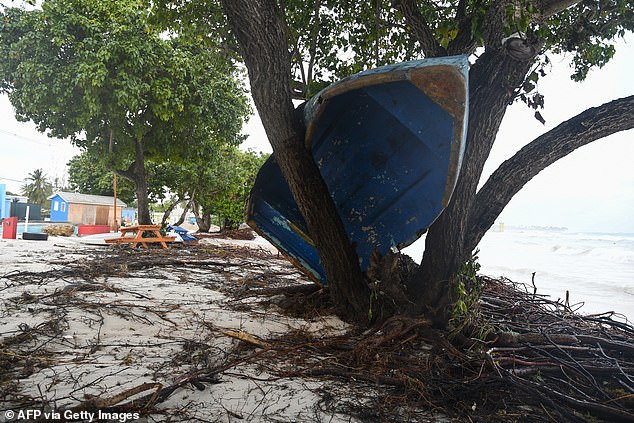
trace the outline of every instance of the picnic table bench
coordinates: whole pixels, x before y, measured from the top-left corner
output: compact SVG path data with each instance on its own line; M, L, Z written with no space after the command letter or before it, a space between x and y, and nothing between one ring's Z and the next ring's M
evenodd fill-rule
M106 239L106 243L111 244L121 244L123 243L130 244L133 249L139 244L148 249L148 244L153 243L160 243L163 249L167 249L167 243L176 241L174 236L163 236L160 232L161 225L135 225L135 226L120 227L121 237Z

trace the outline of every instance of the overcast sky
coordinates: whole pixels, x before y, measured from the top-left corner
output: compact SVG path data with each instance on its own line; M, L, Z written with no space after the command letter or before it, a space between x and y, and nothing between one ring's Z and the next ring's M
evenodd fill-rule
M574 231L634 233L634 130L629 130L602 139L580 148L542 171L513 198L497 221L511 225L565 226ZM540 112L546 120L545 126L533 118L533 113L520 103L511 107L506 116L485 170L485 174L491 173L517 150L543 133L588 108L634 94L634 35L629 35L618 43L616 56L602 69L595 69L583 83L577 83L569 80L570 70L568 59L556 58L551 75L539 82L539 90L545 97L545 110Z
M579 149L540 173L511 201L498 220L508 225L528 226L533 225L566 227L574 231L601 232L623 232L634 233L634 165L634 131L629 130L595 142ZM564 58L551 56L553 66L549 76L540 80L538 89L545 97L546 108L541 112L546 121L545 126L533 118L533 112L521 103L509 108L485 171L488 176L497 166L528 142L565 120L592 106L597 106L614 99L634 94L634 37L629 33L626 39L618 41L616 57L601 70L593 70L585 82L575 83L568 78L571 73L568 61ZM72 156L80 152L67 141L51 139L36 131L33 124L16 122L8 97L0 95L0 183L5 183L9 191L19 191L29 173L40 167L49 178L66 179L66 164ZM244 129L249 136L243 147L267 152L271 150L258 118L254 116Z

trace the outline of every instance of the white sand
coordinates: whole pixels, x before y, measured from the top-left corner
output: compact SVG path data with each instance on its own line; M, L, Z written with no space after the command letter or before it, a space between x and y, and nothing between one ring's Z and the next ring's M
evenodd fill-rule
M233 348L243 342L223 335L225 330L242 330L264 339L271 339L297 329L327 335L343 332L347 326L332 315L313 320L291 318L279 313L275 305L266 309L255 300L244 300L244 307L237 309L234 301L218 290L218 276L197 268L180 270L150 269L132 272L122 277L97 276L91 281L69 278L62 279L12 278L12 274L21 271L41 272L64 268L70 262L83 262L91 254L105 255L111 247L81 245L76 238L51 237L46 241L0 240L0 353L6 356L26 354L33 366L15 382L14 395L41 398L58 408L74 406L91 395L106 399L125 390L149 382L169 386L179 377L191 371L214 367L226 361ZM142 421L305 421L347 422L356 420L329 410L320 399L318 391L324 388L322 381L312 380L270 378L267 369L253 364L245 364L221 373L218 384L205 384L206 390L200 391L189 385L179 388L167 401L156 406L158 412L142 417ZM223 285L239 284L241 278L251 277L239 263L230 264ZM0 398L0 422L16 398ZM25 333L37 335L16 344L2 345ZM254 243L260 248L271 248L260 240ZM279 261L272 255L269 270ZM221 244L225 241L209 240L210 245Z

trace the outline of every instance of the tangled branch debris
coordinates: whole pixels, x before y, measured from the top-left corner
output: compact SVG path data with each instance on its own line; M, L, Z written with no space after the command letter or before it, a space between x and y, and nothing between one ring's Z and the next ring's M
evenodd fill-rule
M0 326L0 396L4 409L35 408L42 410L100 410L111 413L138 412L152 421L182 420L309 421L509 421L634 422L634 326L610 313L587 316L578 315L570 305L537 294L534 289L503 279L481 278L482 296L457 335L432 329L427 320L398 316L364 333L338 322L332 315L326 290L307 282L290 264L268 253L248 249L208 248L202 244L186 249L135 251L127 249L89 250L65 260L48 256L48 271L9 271L0 277L0 319L13 322Z

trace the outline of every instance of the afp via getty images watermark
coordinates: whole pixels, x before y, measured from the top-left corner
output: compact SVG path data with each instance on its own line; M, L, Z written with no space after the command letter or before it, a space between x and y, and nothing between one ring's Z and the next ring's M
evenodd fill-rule
M134 421L139 419L139 413L110 413L99 410L95 411L76 411L72 410L56 411L45 411L34 409L19 409L15 410L5 410L0 416L0 421L8 422L29 421L37 420L49 422L62 421L72 421L95 422L101 421L125 423Z

